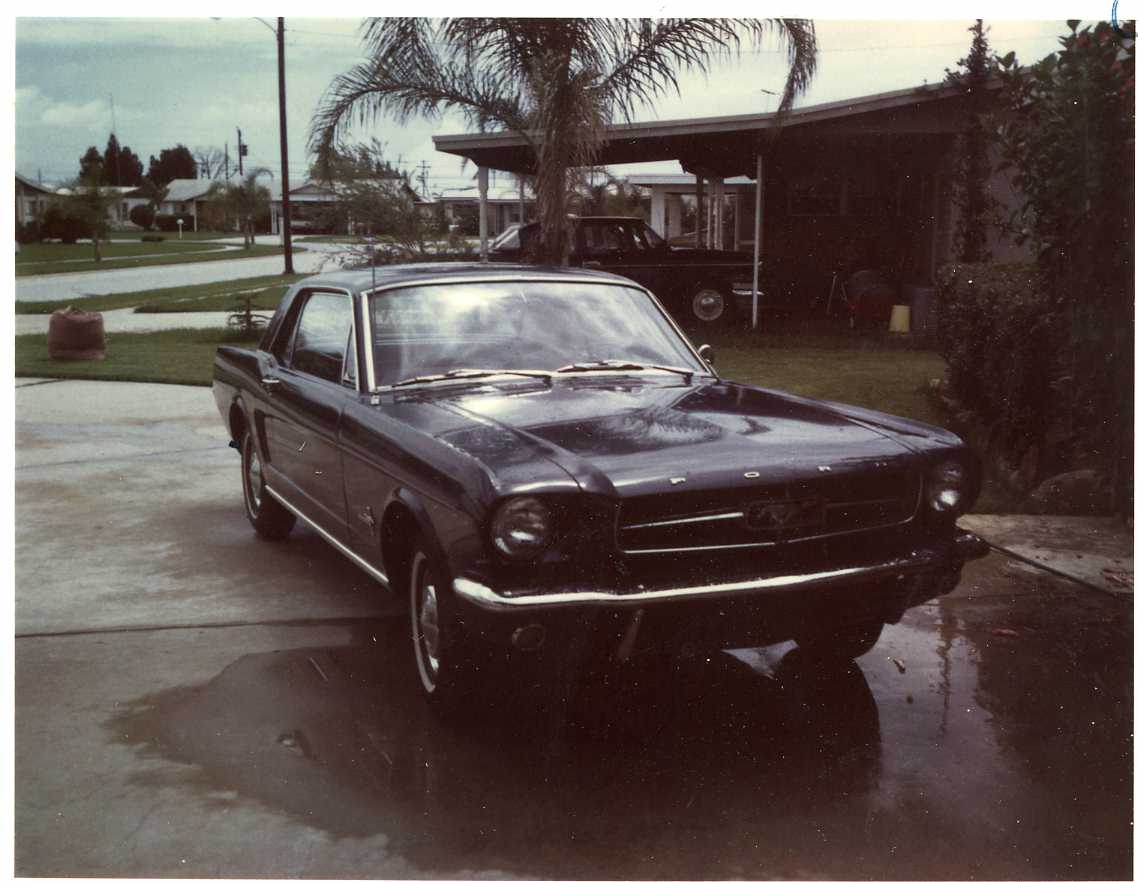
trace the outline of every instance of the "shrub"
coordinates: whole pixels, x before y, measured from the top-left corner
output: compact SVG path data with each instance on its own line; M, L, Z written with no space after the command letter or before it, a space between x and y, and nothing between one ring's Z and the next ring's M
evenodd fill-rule
M158 234L153 234L149 233L141 236L141 242L161 242L165 241L165 236Z
M142 229L147 230L153 226L155 218L155 211L150 205L137 205L130 209L129 217L131 222Z
M67 204L55 204L49 206L45 212L41 224L41 234L43 238L54 239L59 239L66 244L73 244L80 238L92 236L92 226L76 210L74 206Z
M24 244L37 242L41 239L40 223L34 220L25 224L17 221L15 237L17 243Z
M184 231L191 231L194 229L193 222L193 216L189 214L158 214L155 219L155 223L158 229L163 232L178 232L178 227L177 220L182 218Z

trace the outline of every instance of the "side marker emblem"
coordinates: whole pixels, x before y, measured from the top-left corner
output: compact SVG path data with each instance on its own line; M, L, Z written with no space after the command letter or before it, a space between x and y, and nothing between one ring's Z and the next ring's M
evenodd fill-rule
M755 479L760 477L761 473L758 471L750 471L744 473L744 479Z

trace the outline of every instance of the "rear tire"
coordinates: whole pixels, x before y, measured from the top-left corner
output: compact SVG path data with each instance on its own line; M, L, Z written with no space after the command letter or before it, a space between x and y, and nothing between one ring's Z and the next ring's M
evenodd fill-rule
M690 314L698 321L706 324L727 322L730 312L730 298L725 292L711 285L698 285L689 300Z
M796 642L806 657L816 662L835 664L846 664L867 653L875 646L883 630L884 622L879 619L832 629L822 629L809 631L796 638Z
M295 516L268 493L259 452L251 432L246 432L242 440L242 486L246 515L260 537L273 541L284 539L290 532L295 523Z

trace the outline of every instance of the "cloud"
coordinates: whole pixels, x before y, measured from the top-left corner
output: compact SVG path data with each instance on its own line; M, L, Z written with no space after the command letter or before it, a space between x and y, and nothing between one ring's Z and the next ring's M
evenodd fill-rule
M108 128L111 116L108 100L97 98L84 102L57 100L43 93L38 86L19 87L16 91L16 113L21 125L42 125L63 128L89 129L94 128Z

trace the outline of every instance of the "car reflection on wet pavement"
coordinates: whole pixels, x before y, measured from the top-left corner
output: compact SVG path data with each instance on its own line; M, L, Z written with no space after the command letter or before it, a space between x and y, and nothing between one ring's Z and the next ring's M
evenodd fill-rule
M388 848L428 875L458 875L471 868L532 878L912 877L1122 877L1130 874L1131 722L1130 673L1111 662L1128 658L1129 614L1107 600L1047 578L1010 602L1006 591L1034 577L989 560L951 597L913 611L859 665L829 670L811 666L793 645L636 663L582 683L565 705L557 688L507 679L459 725L442 724L422 705L403 645L402 620L378 619L353 624L347 645L245 655L204 684L146 696L109 722L116 740L138 745L142 755L193 766L192 784L204 794L230 791L272 806L341 840L385 834ZM161 771L135 774L137 784L163 786Z

